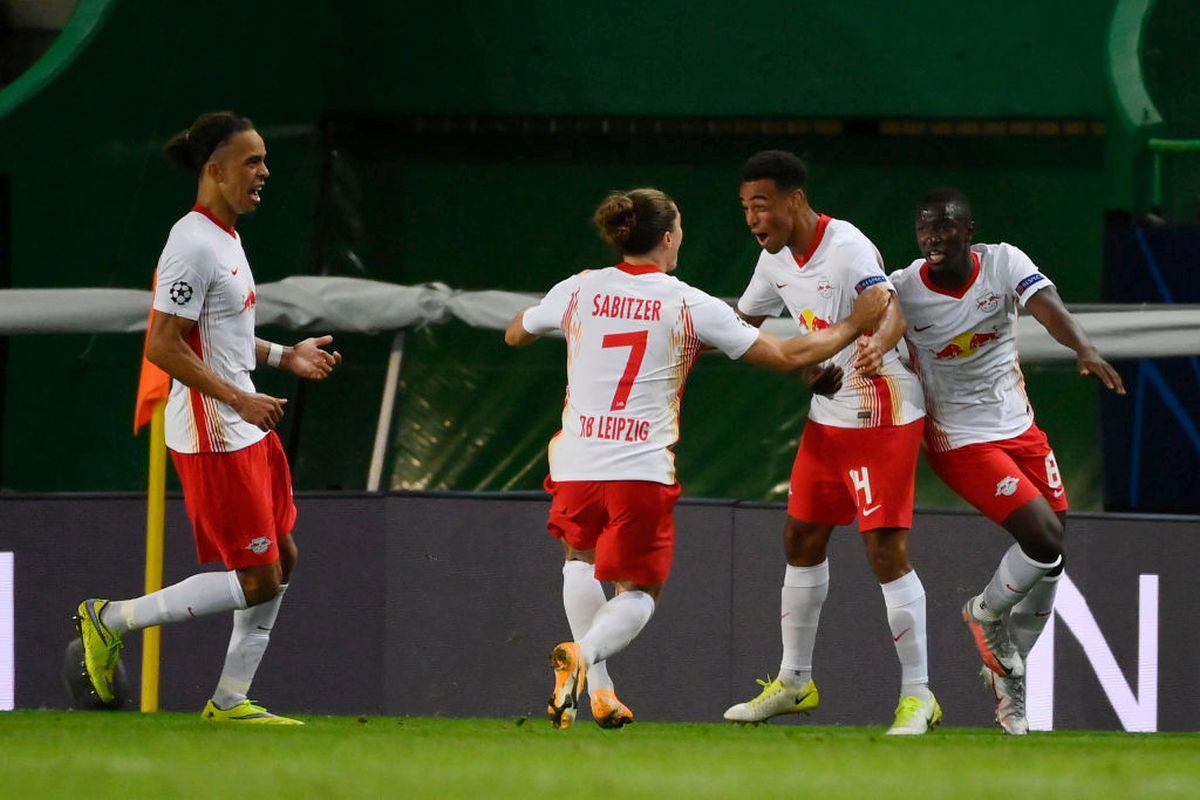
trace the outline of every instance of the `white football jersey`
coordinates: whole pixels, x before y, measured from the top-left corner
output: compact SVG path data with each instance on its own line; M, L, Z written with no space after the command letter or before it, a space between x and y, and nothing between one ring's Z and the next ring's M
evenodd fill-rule
M561 327L567 342L567 389L562 418L562 430L551 439L548 449L550 475L554 481L599 480L645 480L670 485L676 482L673 447L679 438L679 416L687 375L704 346L716 347L732 359L740 358L757 340L760 332L740 319L729 305L651 266L622 264L571 276L551 289L539 304L525 311L522 324L529 333L543 335Z
M153 306L156 311L196 321L187 343L214 373L245 391L255 392L249 373L256 367L255 320L256 293L252 274L237 232L225 225L198 206L174 224L158 263L156 289ZM245 421L230 406L173 380L166 410L166 445L179 453L232 452L260 441L267 433Z
M891 276L907 319L909 351L923 384L927 406L926 443L933 452L942 452L971 444L1017 437L1032 425L1034 414L1025 391L1015 340L1017 303L1024 305L1036 292L1054 285L1026 255L1014 245L1003 244L972 244L973 275L961 291L951 292L934 284L928 275L929 268L921 258Z
M737 305L746 316L778 316L786 306L804 334L826 328L852 314L854 302L863 290L878 283L892 288L883 270L882 258L870 240L848 221L832 219L822 213L810 252L800 257L787 246L774 255L762 250L752 277ZM919 379L905 367L895 350L885 353L880 374L867 378L850 368L857 348L854 342L825 363L840 366L844 372L842 388L832 397L813 395L808 416L814 422L835 427L862 428L909 424L925 415Z

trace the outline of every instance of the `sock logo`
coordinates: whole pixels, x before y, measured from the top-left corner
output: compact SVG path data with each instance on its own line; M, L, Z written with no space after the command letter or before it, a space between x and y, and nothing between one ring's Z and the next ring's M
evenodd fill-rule
M893 637L893 642L898 642L901 638L911 630L911 627L907 628L898 635Z

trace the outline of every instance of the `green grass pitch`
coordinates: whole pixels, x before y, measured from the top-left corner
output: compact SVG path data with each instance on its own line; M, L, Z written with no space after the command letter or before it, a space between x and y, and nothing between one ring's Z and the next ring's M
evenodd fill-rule
M0 797L31 798L340 797L603 798L870 798L1127 798L1200 796L1200 735L1060 732L1005 739L998 730L943 729L913 740L884 737L881 729L805 726L638 723L618 731L601 731L588 720L567 731L553 731L544 720L309 717L304 728L241 728L203 723L197 714L158 714L23 711L0 713Z

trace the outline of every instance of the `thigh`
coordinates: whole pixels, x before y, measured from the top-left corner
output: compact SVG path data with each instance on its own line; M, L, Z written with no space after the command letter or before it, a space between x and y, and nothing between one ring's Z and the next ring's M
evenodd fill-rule
M229 569L241 569L275 563L279 557L275 512L272 494L267 446L263 441L231 453L171 454L183 488L188 513L193 525L200 562L219 560Z
M605 486L605 502L608 513L608 523L596 546L595 575L598 580L623 581L640 585L656 585L666 583L673 555L674 533L673 510L680 493L679 484L666 485L642 481L610 481Z
M836 449L840 478L853 498L861 532L887 528L908 530L912 525L916 467L924 426L923 418L906 425L847 430L841 436L842 446Z
M991 520L1002 525L1012 512L1041 495L1037 487L1004 449L995 442L971 445L940 453L927 453L928 460L935 473L955 492Z
M788 515L794 519L819 525L838 526L853 521L856 509L854 498L842 480L837 467L837 453L841 432L846 430L808 421L805 426L791 472L788 501Z
M543 486L552 498L547 526L550 535L563 541L573 550L590 551L594 549L608 521L604 500L603 481L575 481L555 482L548 476Z
M297 511L294 500L291 472L284 449L275 431L271 431L266 438L268 481L271 489L272 507L276 534L280 538L290 535L295 525Z
M1034 424L1021 436L1003 443L1004 449L1019 467L1024 475L1047 501L1055 512L1066 512L1069 507L1066 492L1054 453L1044 432Z

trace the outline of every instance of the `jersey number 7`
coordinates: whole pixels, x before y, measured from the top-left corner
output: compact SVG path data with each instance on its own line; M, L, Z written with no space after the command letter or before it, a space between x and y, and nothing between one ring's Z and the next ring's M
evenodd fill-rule
M618 383L613 399L610 410L622 410L626 407L633 383L639 371L643 361L647 345L648 331L642 331L604 335L602 342L602 348L608 348L627 347L631 348L624 372Z

